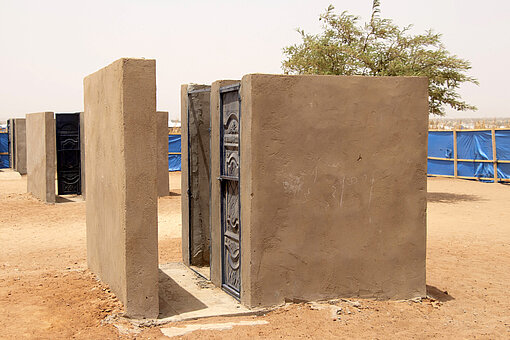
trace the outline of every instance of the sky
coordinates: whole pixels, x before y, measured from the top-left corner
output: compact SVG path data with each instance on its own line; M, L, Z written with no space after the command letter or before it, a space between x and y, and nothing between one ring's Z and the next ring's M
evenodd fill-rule
M186 83L209 83L221 79L238 79L249 73L282 73L283 47L301 42L296 28L301 28L310 33L320 33L319 15L332 3L338 12L344 11L361 16L363 21L370 17L372 0L345 1L263 0L252 1L238 0L128 0L78 1L0 0L0 121L39 111L74 112L83 111L83 78L88 75L122 57L140 57L156 59L157 77L157 110L168 111L171 119L180 119L180 85ZM448 110L447 118L480 117L510 117L508 98L510 71L507 65L510 54L510 2L506 0L477 1L471 0L381 0L381 17L393 19L398 25L414 24L413 33L422 33L428 28L442 34L444 43L449 51L472 62L471 75L479 79L480 85L465 84L460 91L464 100L479 107L477 112L459 112Z

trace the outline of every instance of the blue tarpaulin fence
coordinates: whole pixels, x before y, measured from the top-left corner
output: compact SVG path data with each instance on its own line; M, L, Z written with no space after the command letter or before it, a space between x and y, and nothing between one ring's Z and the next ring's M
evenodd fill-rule
M436 176L483 180L484 181L510 181L510 129L500 129L484 130L429 131L428 138L428 168L427 172L429 176Z
M8 137L8 133L6 132L0 132L0 168L9 168L9 156Z
M510 129L496 129L494 130L469 130L447 131L429 131L428 140L428 176L434 176L451 177L492 181L510 181ZM181 171L181 134L168 134L168 171ZM8 132L0 132L0 168L9 168L8 144ZM495 168L497 177L493 176Z
M181 134L169 134L168 143L168 159L169 171L181 171Z

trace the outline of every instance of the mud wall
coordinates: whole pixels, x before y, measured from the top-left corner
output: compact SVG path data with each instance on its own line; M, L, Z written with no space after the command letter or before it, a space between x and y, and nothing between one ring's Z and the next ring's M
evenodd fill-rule
M11 143L10 148L10 155L12 161L11 168L16 171L23 175L27 173L27 168L26 135L26 122L25 118L15 118L10 120L11 131L9 131Z
M127 315L133 317L157 317L159 312L158 291L157 187L156 180L156 93L155 60L135 59L120 59L84 79L84 97L85 111L84 115L86 182L87 259L89 268L108 284L124 304Z
M169 196L168 152L168 112L158 111L157 114L157 126L156 130L157 136L157 178L158 196Z
M203 266L208 266L210 262L210 218L209 207L210 183L210 86L190 84L181 86L181 147L182 171L181 175L182 191L182 214L183 218L182 229L183 238L182 245L184 262L188 265Z
M27 191L42 201L49 203L55 203L55 183L56 161L56 141L54 112L42 112L40 113L32 113L26 115L26 138L27 168Z
M242 80L240 175L241 191L241 301L250 307L275 305L288 300L310 300L343 297L360 297L384 299L404 299L425 295L426 215L426 164L428 109L427 79L414 77L374 77L247 75ZM213 232L214 238L221 236L219 190L213 186L212 200ZM212 168L215 179L219 159L213 151ZM219 147L219 136L213 134L214 148ZM212 97L217 98L216 89L213 83ZM217 285L222 277L215 275ZM214 109L213 121L219 110ZM222 244L213 240L213 245Z

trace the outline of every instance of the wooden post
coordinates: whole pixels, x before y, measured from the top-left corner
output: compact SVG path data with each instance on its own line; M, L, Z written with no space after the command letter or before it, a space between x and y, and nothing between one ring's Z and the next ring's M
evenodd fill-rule
M495 128L492 128L491 130L492 144L493 162L494 170L494 183L498 183L497 164L496 138L495 133Z
M457 161L458 157L457 152L457 128L455 127L453 131L453 139L454 157L454 178L457 178L458 176Z

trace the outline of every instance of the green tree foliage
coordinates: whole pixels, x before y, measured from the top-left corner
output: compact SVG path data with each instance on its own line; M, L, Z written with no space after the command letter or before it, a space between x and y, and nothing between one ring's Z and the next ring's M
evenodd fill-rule
M321 15L319 20L323 21L323 31L316 35L306 33L298 28L302 38L302 43L290 46L284 48L285 59L281 65L286 74L360 75L369 76L426 76L429 80L429 110L431 114L444 115L446 104L457 111L476 110L476 107L463 101L457 91L462 82L478 84L478 80L466 74L471 67L469 61L462 59L446 50L441 41L441 35L430 30L421 35L411 35L410 30L412 25L400 28L389 19L380 19L380 0L374 0L370 21L362 25L358 24L359 18L344 12L339 15L334 13L334 8L331 4L325 13Z

